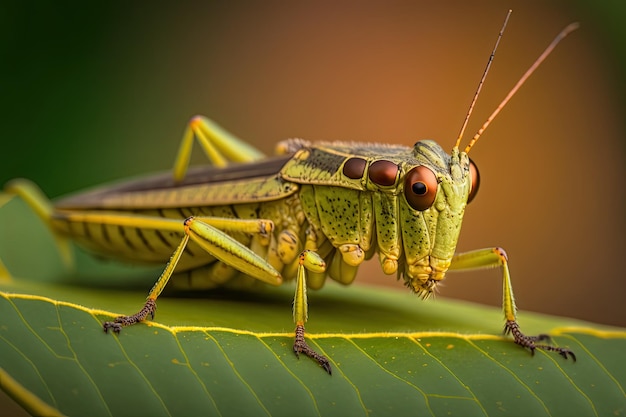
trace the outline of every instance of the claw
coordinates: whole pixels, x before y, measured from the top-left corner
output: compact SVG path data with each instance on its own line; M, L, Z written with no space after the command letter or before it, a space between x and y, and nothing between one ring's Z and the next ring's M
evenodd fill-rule
M302 353L318 362L319 365L330 375L332 375L332 369L329 360L324 356L316 352L316 351L309 347L304 338L304 326L298 325L296 328L296 335L294 344L293 349L296 356L299 360L299 354Z
M320 363L320 364L326 372L330 375L332 375L332 369L328 360L324 361L326 362Z
M513 335L515 343L530 350L532 355L534 356L535 350L538 349L555 352L567 360L570 356L575 363L576 357L572 351L566 348L558 347L546 344L536 344L537 341L548 341L551 339L549 335L545 334L541 334L537 336L526 336L520 331L519 326L516 321L512 320L506 321L504 333Z
M566 359L568 359L568 356L571 357L574 362L576 362L576 357L574 353L570 350L568 349L564 349L558 352L558 353Z
M103 328L105 333L109 333L108 332L111 328L114 333L119 334L122 328L122 324L118 322L114 321L116 322L104 322L103 324Z
M107 334L109 329L112 329L114 333L119 334L121 331L122 327L128 326L137 323L146 319L149 314L153 320L156 309L156 304L155 300L150 298L146 302L141 310L135 314L130 316L121 316L117 317L114 321L110 322L103 322L103 331Z

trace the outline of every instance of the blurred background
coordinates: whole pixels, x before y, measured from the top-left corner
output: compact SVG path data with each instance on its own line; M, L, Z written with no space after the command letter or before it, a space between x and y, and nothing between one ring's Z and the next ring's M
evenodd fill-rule
M417 139L432 138L451 149L508 8L515 9L468 129L468 140L537 56L566 24L578 20L582 27L561 43L481 138L471 154L482 175L481 191L466 213L459 251L500 245L507 250L519 309L579 318L607 324L626 325L623 303L626 283L621 257L625 254L625 153L626 57L625 4L620 1L487 1L285 2L257 1L158 4L137 2L72 6L51 3L25 7L20 3L0 5L1 113L0 185L15 177L30 177L52 198L110 180L171 168L185 123L195 114L204 114L269 154L277 141L291 137L319 140L377 141L412 145ZM501 285L498 269L476 273L449 274L439 295L501 306ZM356 282L403 287L375 265L362 269ZM195 162L206 162L197 152Z

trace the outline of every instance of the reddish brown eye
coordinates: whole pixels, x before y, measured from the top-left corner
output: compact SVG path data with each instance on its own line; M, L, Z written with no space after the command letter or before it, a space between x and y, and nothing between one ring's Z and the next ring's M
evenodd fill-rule
M405 197L410 206L416 210L423 211L431 207L434 202L437 192L438 184L436 176L432 170L424 166L417 166L410 171L405 177L405 185L404 189Z
M390 161L384 160L379 160L372 163L369 168L368 175L370 180L376 184L380 186L391 186L395 184L397 174L398 170L398 166L394 163Z
M366 164L366 160L361 158L354 157L347 160L344 165L343 170L343 174L347 177L351 179L358 179L362 178L365 170Z
M469 172L471 183L471 188L468 197L468 204L474 199L478 191L480 183L480 177L478 169L475 163L470 159Z

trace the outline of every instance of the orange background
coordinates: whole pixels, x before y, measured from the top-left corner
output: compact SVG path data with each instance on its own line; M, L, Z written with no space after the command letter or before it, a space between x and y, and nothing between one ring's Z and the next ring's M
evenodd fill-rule
M467 212L459 247L460 251L497 245L505 248L509 255L514 289L519 309L581 318L603 323L626 325L622 304L626 283L621 257L625 255L624 79L623 8L620 3L488 1L480 2L293 2L272 1L161 7L133 4L87 9L63 9L52 5L32 10L3 8L2 149L0 156L0 184L19 175L35 180L51 197L109 180L171 167L186 120L196 113L203 114L270 154L276 141L290 137L323 140L381 141L411 145L418 139L432 138L451 149L508 7L515 9L470 124L468 135L472 135L517 80L562 27L576 19L582 26L562 43L489 128L471 153L482 174L481 190ZM499 306L501 302L500 272L492 271L449 275L439 294ZM375 266L363 268L356 281L402 286Z

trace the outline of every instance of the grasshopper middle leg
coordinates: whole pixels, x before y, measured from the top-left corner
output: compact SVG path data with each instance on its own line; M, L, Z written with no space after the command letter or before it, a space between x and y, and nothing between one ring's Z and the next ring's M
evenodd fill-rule
M306 290L306 270L315 273L320 273L325 271L325 264L322 258L315 252L306 250L299 256L299 263L297 271L296 286L293 307L293 317L296 325L295 334L295 340L293 348L294 352L297 357L299 357L300 352L318 362L323 369L331 375L332 371L329 360L324 356L318 353L307 345L304 337L305 331L304 325L308 318L308 306Z

